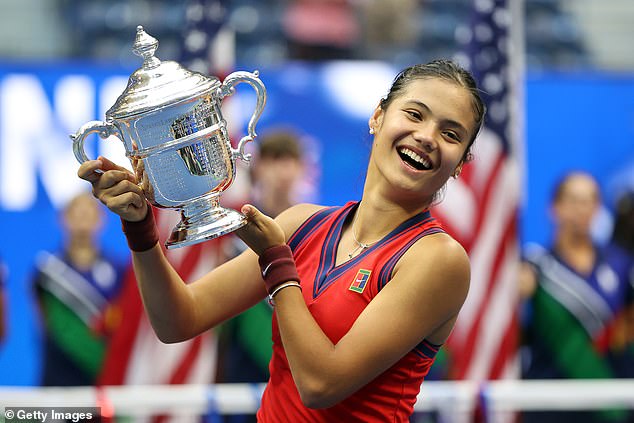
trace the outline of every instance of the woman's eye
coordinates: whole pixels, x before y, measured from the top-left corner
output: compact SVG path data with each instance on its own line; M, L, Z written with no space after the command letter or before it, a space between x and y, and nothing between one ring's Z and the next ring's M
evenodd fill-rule
M456 133L451 131L447 131L446 133L445 131L445 136L446 136L451 139L455 141L460 142L460 138Z
M416 119L421 119L422 117L420 113L416 111L415 111L410 110L406 111L410 116Z

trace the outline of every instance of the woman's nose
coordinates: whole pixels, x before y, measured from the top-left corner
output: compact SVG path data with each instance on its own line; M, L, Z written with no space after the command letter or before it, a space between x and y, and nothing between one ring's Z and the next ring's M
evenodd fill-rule
M426 122L421 124L415 133L414 137L421 145L427 152L432 151L437 148L436 136L436 132L437 132L435 124L432 122Z

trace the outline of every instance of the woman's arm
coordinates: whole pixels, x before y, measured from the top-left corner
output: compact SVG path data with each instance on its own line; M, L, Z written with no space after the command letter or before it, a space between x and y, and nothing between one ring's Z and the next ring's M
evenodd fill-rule
M252 251L248 251L218 267L200 279L189 284L185 284L166 258L157 242L154 246L144 251L132 252L133 264L137 281L146 311L157 335L163 342L178 342L192 337L245 310L265 297L266 292L257 261L257 257ZM137 184L136 175L104 158L82 163L78 171L79 177L90 182L93 187L93 194L112 211L130 223L142 221L150 211L142 189ZM297 224L301 224L301 216L296 217Z
M155 227L143 189L137 183L137 176L125 168L117 165L106 158L84 162L78 170L78 176L92 184L94 195L113 212L120 216L125 225L129 244L132 249L142 251L132 251L134 271L144 306L157 335L163 342L176 342L191 338L255 303L265 295L258 269L256 255L246 252L195 283L186 284L169 263L159 245ZM137 166L137 173L143 175L142 167Z
M185 283L167 260L158 244L153 249L143 252L133 252L133 264L138 286L148 317L159 339L167 343L180 342L193 337L215 326L249 308L265 297L266 293L257 263L257 256L250 251L246 251L216 268L201 278L189 284Z
M155 246L152 250L140 253L133 253L133 261L139 286L148 315L157 334L163 342L178 342L196 335L248 309L266 297L267 293L258 262L258 256L250 249L221 265L198 280L186 286L167 261L160 247ZM282 244L308 216L321 207L313 205L303 204L291 208L285 212L288 235L280 232Z
M399 262L390 281L365 309L345 336L334 345L316 322L307 308L300 291L294 288L283 289L275 296L275 307L282 340L294 380L304 403L313 408L329 407L341 401L371 381L393 365L426 338L436 343L444 342L449 334L468 291L470 274L468 257L460 245L446 234L436 234L424 237L409 249ZM285 228L287 216L283 213L275 220ZM256 213L248 215L252 221L266 218Z
M460 247L448 240L446 235L430 235L428 239L418 242L426 245L425 250L419 245L403 257L390 281L364 310L346 335L334 346L320 329L306 308L301 306L296 295L290 290L281 291L276 300L276 310L282 338L293 375L307 405L317 407L328 407L346 398L388 369L426 338L434 336L433 342L442 344L448 335L467 294L469 279L469 269L468 260Z

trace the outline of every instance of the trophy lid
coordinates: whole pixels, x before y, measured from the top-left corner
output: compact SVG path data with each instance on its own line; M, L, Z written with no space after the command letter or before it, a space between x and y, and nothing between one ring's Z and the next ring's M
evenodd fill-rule
M126 88L113 105L105 114L109 117L115 119L141 114L171 104L194 97L221 84L217 78L190 71L173 61L160 61L154 54L158 46L158 40L146 33L140 24L137 29L133 52L144 59L143 65L131 75Z

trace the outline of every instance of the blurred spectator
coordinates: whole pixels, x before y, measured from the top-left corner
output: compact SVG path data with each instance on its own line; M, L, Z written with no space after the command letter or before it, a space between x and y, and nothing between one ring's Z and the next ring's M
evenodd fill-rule
M98 202L86 192L75 197L64 208L61 218L61 225L64 231L64 244L58 253L41 252L36 259L35 292L41 314L44 339L43 352L43 365L41 383L45 386L62 386L93 385L103 362L108 329L117 317L116 311L109 307L111 299L116 295L120 285L120 270L114 261L104 256L99 246L97 237L102 225L102 211Z
M355 9L349 0L293 0L288 4L282 19L282 24L285 35L289 44L290 58L304 60L321 60L352 59L354 50L358 43L360 34L358 19Z
M274 217L296 203L301 193L297 191L304 174L304 160L302 146L299 140L299 135L290 129L277 129L267 133L258 144L259 148L257 158L251 169L252 197L251 201L268 215Z
M634 378L634 285L629 290L628 306L623 312L615 325L614 332L614 337L612 344L617 348L623 351L617 363L619 375L623 377ZM613 244L626 250L630 255L634 257L634 191L627 191L618 198L616 207L612 239ZM630 277L630 283L634 284L634 273ZM634 414L631 418L634 420Z
M304 157L299 135L289 129L278 129L263 135L257 143L258 147L257 158L252 162L251 173L252 195L251 202L265 214L274 217L297 202L298 194L297 189L303 178L305 168ZM266 383L269 376L268 366L272 353L272 308L266 301L262 301L223 325L219 343L219 367L217 381L227 383ZM227 421L247 421L246 415L232 418ZM237 240L243 249L241 241Z
M601 203L598 184L591 175L581 172L568 173L556 186L551 204L551 211L555 226L552 243L547 249L535 246L526 250L527 261L523 265L520 280L520 291L529 308L526 316L524 338L526 356L524 377L531 379L573 378L603 378L624 377L620 363L625 352L619 329L622 314L632 299L632 257L622 248L612 243L600 248L593 241L591 234L591 223ZM573 421L578 422L610 422L627 421L623 410L604 410L599 412L525 413L523 422Z
M620 246L628 251L632 254L634 254L634 191L627 191L620 196L617 201L615 215L612 239L614 243Z
M407 50L414 52L420 35L418 26L421 14L421 6L420 2L408 0L367 0L360 3L360 13L363 31L363 44L366 56L372 58L393 58L398 51Z

